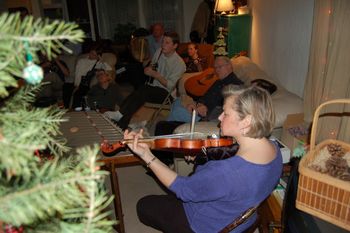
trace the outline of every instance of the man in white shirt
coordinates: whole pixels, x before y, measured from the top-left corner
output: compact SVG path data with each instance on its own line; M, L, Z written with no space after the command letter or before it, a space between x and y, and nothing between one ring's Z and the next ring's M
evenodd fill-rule
M156 67L156 71L150 66L146 67L144 70L145 75L150 76L153 80L153 82L141 87L129 95L121 105L119 111L115 112L106 112L105 114L112 119L118 122L118 124L122 129L126 129L134 113L147 102L158 103L162 103L168 94L175 86L178 80L182 76L186 69L184 61L176 52L179 42L179 38L177 32L164 33L161 49L160 47L153 56L152 63Z
M85 96L89 90L92 85L97 83L93 70L98 69L109 70L113 70L108 64L101 61L102 50L97 46L92 46L87 56L79 59L76 66L75 73L74 85L73 98L73 107L80 107L82 104L83 96ZM91 76L86 74L91 73Z

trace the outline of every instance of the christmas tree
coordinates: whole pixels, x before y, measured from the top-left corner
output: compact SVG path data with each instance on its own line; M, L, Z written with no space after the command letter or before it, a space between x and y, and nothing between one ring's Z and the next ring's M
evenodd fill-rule
M223 28L221 27L218 28L219 33L217 37L217 41L213 44L214 46L214 50L213 54L216 56L225 56L229 53L226 50L225 36L223 34Z
M36 92L40 90L42 75L40 68L34 64L39 60L36 54L40 51L52 59L63 50L70 50L64 46L64 41L68 40L74 43L81 42L84 35L76 24L38 19L29 16L21 20L18 14L5 14L0 15L0 152L0 229L9 232L10 227L18 231L33 232L111 232L113 221L108 220L109 212L104 211L113 198L106 195L104 187L104 180L106 172L100 169L100 164L96 160L98 148L94 147L81 148L73 154L69 151L59 130L59 126L64 112L57 107L41 108L33 107ZM43 150L49 150L52 159L44 159Z

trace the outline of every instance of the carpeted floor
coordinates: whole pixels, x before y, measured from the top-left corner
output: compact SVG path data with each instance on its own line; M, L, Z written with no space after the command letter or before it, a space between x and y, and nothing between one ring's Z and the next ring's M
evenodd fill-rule
M142 197L146 195L155 194L161 194L165 193L162 188L152 177L145 174L146 171L144 167L140 165L136 165L138 166L134 166L119 168L116 169L118 175L121 197L122 207L124 215L125 233L158 233L160 232L152 228L146 226L141 223L138 219L136 211L136 204L138 200Z

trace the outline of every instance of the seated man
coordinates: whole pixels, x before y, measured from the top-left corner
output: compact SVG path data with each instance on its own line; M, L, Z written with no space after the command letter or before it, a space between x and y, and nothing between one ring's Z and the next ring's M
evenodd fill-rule
M151 26L151 35L148 35L146 38L148 42L149 46L149 53L151 57L153 57L157 50L161 47L164 34L164 27L162 23L156 23Z
M120 92L120 88L117 84L112 81L113 71L109 70L105 70L101 69L96 72L96 76L98 81L98 83L91 87L87 95L88 101L89 106L95 109L99 109L100 112L110 111L114 111L116 106L117 105L121 104L122 98L119 94Z
M161 121L156 124L155 135L163 135L172 134L173 130L180 125L186 122L190 122L192 118L192 111L196 110L197 115L195 120L213 120L218 118L222 111L223 97L221 94L223 87L230 84L239 85L243 85L243 82L237 78L233 72L233 68L230 59L224 56L220 56L216 58L214 68L215 68L215 72L219 79L211 86L204 96L200 97L196 102L187 96L187 103L181 103L181 99L177 98L172 105L171 112L167 120L168 121ZM168 164L172 163L172 152L155 152L156 156L165 163Z
M144 73L150 77L154 82L148 82L146 85L131 93L121 105L119 111L115 112L105 112L106 116L118 122L119 127L126 129L134 113L147 102L158 103L162 103L169 93L174 87L179 78L182 76L186 68L182 58L176 53L176 49L179 43L179 38L177 33L173 32L169 32L164 34L162 46L154 55L152 61L152 65L145 68ZM157 66L156 71L151 67Z
M196 102L191 98L187 97L185 101L180 98L175 100L172 106L171 112L167 120L169 121L190 122L191 118L192 111L194 110L198 113L197 120L202 119L207 119L209 120L216 119L219 114L221 113L221 109L215 114L216 107L221 107L223 99L221 95L221 91L223 87L229 84L240 85L244 83L237 78L233 71L230 59L227 57L221 56L216 58L214 68L218 79L208 90L205 95L199 98Z

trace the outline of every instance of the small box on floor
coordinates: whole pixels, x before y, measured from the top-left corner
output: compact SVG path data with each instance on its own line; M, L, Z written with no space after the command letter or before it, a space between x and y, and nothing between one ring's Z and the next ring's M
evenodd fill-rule
M290 148L291 152L293 152L296 147L300 145L304 145L308 143L309 132L310 124L306 122L304 122L304 116L303 112L298 114L289 114L286 119L283 125L283 129L281 139L286 146Z
M282 156L283 160L283 163L288 163L290 161L291 153L290 149L284 144L279 140L273 136L272 137L271 135L270 140L277 142L278 145L281 151Z

